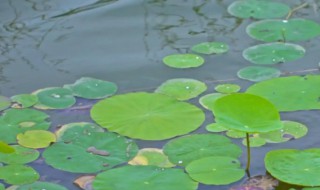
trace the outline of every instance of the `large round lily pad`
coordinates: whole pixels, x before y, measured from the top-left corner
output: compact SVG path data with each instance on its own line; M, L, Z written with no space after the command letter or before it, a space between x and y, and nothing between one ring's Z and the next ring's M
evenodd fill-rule
M175 164L185 166L192 161L200 159L205 157L212 156L226 156L236 158L241 155L242 151L240 147L232 143L229 138L220 135L212 134L194 134L196 135L191 135L178 138L170 141L164 146L163 150L166 155L168 155L170 161Z
M8 98L4 96L0 96L0 111L1 111L7 108L11 105L11 100Z
M30 130L23 133L21 133L17 135L17 139L19 144L25 147L32 148L36 148L34 149L40 148L44 148L49 146L50 144L55 142L56 140L56 136L52 133L50 131L42 130Z
M166 155L165 156L163 152L161 149L151 148L146 148L139 150L138 154L131 160L128 163L131 165L150 165L166 168L174 167L175 165L171 163Z
M159 86L154 92L159 93L167 95L175 98L179 100L187 100L196 97L207 89L207 88L206 84L200 81L193 79L182 78L179 78L175 79L171 79L166 81Z
M320 109L320 103L319 99L320 93L320 88L318 88L320 85L320 76L316 75L308 75L306 76L293 76L276 78L265 81L260 82L253 85L248 88L246 92L252 94L257 95L263 97L267 99L275 105L279 111L292 111L303 110Z
M66 190L68 189L60 185L53 183L37 181L38 182L36 182L29 184L22 185L16 188L18 189L15 190Z
M106 128L110 131L115 132L128 137L147 140L161 140L171 138L180 135L186 134L198 128L205 119L203 111L197 107L188 103L179 101L174 98L165 95L140 92L114 96L101 101L94 105L91 111L91 118L101 126Z
M36 108L41 109L64 109L72 106L76 101L75 96L74 98L73 93L71 90L64 88L56 87L52 87L50 88L46 88L38 90L32 93L33 94L37 95L38 99L38 103L35 106Z
M274 130L281 129L283 126L281 122L279 112L273 104L267 100L261 97L255 95L243 93L235 93L223 97L219 99L214 103L213 107L213 111L215 118L216 123L228 128L235 130L246 132L266 132Z
M73 84L65 85L64 84L64 88L70 89L73 93L76 96L89 99L98 99L107 97L113 95L117 90L117 85L114 83L107 81L97 79L88 77L83 77L79 79Z
M279 18L284 16L289 12L290 8L286 5L282 3L270 1L268 0L237 0L239 1L235 1L228 7L228 11L231 15L242 18L253 18L260 19L275 18Z
M266 168L270 174L281 181L291 184L299 185L304 186L320 186L320 177L319 179L320 171L320 149L313 148L315 149L300 150L288 149L279 150L275 150L268 152L265 158L265 164Z
M36 150L20 146L21 145L12 145L13 149L14 147L15 152L8 154L0 153L0 162L8 164L23 164L31 162L35 160L39 157L40 153Z
M192 51L197 52L195 53L210 54L221 54L227 52L229 50L229 46L226 44L222 42L202 42L204 43L197 44L191 47Z
M319 35L320 35L320 25L314 21L303 19L298 18L296 19L284 20L280 20L274 19L258 21L251 24L246 28L246 32L253 38L259 40L267 42L273 42L280 41L285 42L289 41L294 42L302 41L311 39Z
M106 171L98 174L93 182L93 188L96 190L159 190L196 190L198 186L198 183L194 182L191 178L180 169L174 169L170 168L166 169L153 166L126 166Z
M163 58L163 61L167 66L175 68L190 68L197 67L201 66L204 62L204 59L200 56L193 54L172 54L174 55L170 55Z
M197 160L193 161L186 166L186 170L192 179L201 183L211 185L224 185L232 183L237 181L241 179L245 175L245 171L240 166L240 162L236 159L231 157L219 156L214 157L207 157Z
M38 102L38 97L36 95L32 94L17 94L19 95L15 95L11 97L11 100L17 104L19 105L15 105L16 107L21 108L25 108L30 107L34 105Z
M269 79L279 77L281 73L281 71L275 68L259 66L249 66L239 70L237 73L237 75L239 78L255 82L258 82Z
M285 43L275 42L273 43L261 44L254 46L248 48L243 51L243 57L247 60L255 64L263 64L267 65L274 64L283 63L296 60L303 57L305 54L305 49L301 46L295 44Z
M136 144L132 141L118 135L114 133L100 132L91 132L82 135L72 139L68 142L58 142L54 144L49 147L44 151L43 156L45 159L46 163L50 165L55 168L66 171L77 173L93 173L109 169L119 164L127 162L133 158L138 152L138 148Z
M32 168L31 167L17 164L12 164L14 165L8 165L0 167L0 179L2 179L7 183L13 185L19 185L26 184L34 182L40 178L39 174Z

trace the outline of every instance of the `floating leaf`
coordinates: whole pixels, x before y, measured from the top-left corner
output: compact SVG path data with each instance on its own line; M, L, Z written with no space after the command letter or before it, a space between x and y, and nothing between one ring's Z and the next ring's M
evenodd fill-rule
M13 164L15 165L9 165L0 167L0 179L3 179L6 183L14 185L19 185L26 184L34 182L39 179L40 176L39 175L34 169L28 166Z
M11 147L11 146L6 143L5 143L2 141L0 141L0 157L3 153L4 154L14 153L15 151L15 149Z
M254 84L247 89L247 93L254 94L263 97L267 99L275 105L279 111L292 111L303 110L320 109L320 104L319 100L320 94L320 88L316 88L320 85L320 76L316 75L309 75L305 76L293 76L276 78Z
M164 146L163 150L166 155L168 155L170 161L175 164L185 166L192 161L200 159L205 157L212 156L225 156L232 157L236 158L241 155L242 151L240 147L232 143L229 138L220 135L212 134L197 134L193 135L190 135L171 140Z
M172 79L168 80L159 86L154 92L159 93L167 95L175 98L179 100L187 100L196 97L200 94L204 92L207 88L206 84L200 81L193 79L181 78L177 78L179 79Z
M138 147L134 142L127 139L116 134L107 132L91 132L73 139L69 142L59 142L54 144L49 147L44 151L43 156L45 159L46 163L50 165L55 168L66 171L77 173L93 173L109 169L119 164L127 162L133 158L138 151Z
M266 144L266 140L265 139L258 136L254 136L249 138L250 142L250 147L258 147L262 146ZM243 139L242 144L246 146L247 146L247 144L246 139Z
M272 103L265 99L261 97L255 95L243 93L234 93L221 98L216 101L213 106L213 112L215 117L215 121L219 124L225 127L236 130L246 132L266 132L274 130L281 129L283 126L280 120L280 116L278 111Z
M16 190L66 190L68 189L60 185L53 183L37 181L38 182L30 183L32 184L27 184L19 186Z
M240 0L236 1L235 1L228 7L228 11L231 15L242 18L254 18L258 19L275 18L279 18L285 16L290 10L290 6L289 8L286 4L264 0Z
M275 68L266 67L258 66L248 66L238 71L237 75L239 78L255 82L257 82L273 78L279 77L281 73L281 71Z
M163 58L163 61L167 66L175 68L188 68L197 67L201 66L204 62L204 59L201 57L197 55L193 54L172 54L174 55L170 55Z
M56 87L53 87L49 88L45 88L36 91L32 93L38 96L38 102L35 106L36 108L41 109L64 109L70 107L74 104L75 104L76 100L71 90L64 88Z
M247 60L255 64L264 64L268 65L273 64L283 63L296 60L303 57L305 54L305 49L301 46L295 44L285 43L275 42L273 43L261 44L254 46L248 48L243 51L243 57Z
M31 162L35 160L39 157L40 153L36 150L23 147L19 145L12 145L12 148L14 148L14 152L9 154L0 153L0 162L8 164L23 164Z
M242 131L230 130L229 129L226 133L226 136L233 138L242 138L246 137L246 133Z
M268 20L264 20L252 23L246 29L246 31L252 38L263 41L268 42L284 41L285 42L289 41L296 42L301 41L308 40L320 35L320 25L314 21L303 19L297 18L299 19L282 20L272 19Z
M166 169L153 166L125 166L118 168L114 169L103 172L97 175L93 183L93 188L96 190L159 190L170 189L179 190L196 190L199 184L195 182L186 174L180 169L174 169L170 168Z
M315 149L299 150L289 149L275 150L268 152L265 158L265 164L266 168L270 174L281 181L291 184L305 186L320 186L320 180L319 176L320 172L320 149L313 148Z
M25 147L31 148L35 148L35 149L39 148L43 148L47 147L52 143L56 141L56 136L52 133L48 131L42 130L30 130L23 133L21 133L17 135L17 139L19 144Z
M216 100L227 95L228 94L216 93L210 93L212 94L208 94L204 96L203 96L199 99L199 103L205 108L211 110L213 109L213 105Z
M229 46L226 44L222 42L205 42L192 46L192 51L197 52L195 53L210 54L221 54L227 52L229 50Z
M221 85L217 85L215 88L216 91L220 93L227 94L238 92L241 88L239 85L233 84L219 84Z
M164 152L160 149L152 148L145 148L140 150L139 150L138 154L130 161L129 162L130 165L150 165L166 168L174 167L175 165L173 164L169 161L167 156L162 153Z
M1 111L7 108L11 105L11 103L10 99L4 96L0 96L0 111Z
M0 183L0 190L5 190L5 186L4 185Z
M207 157L197 160L193 161L186 166L186 170L192 179L201 183L211 185L223 185L232 183L237 181L241 179L245 175L245 171L240 167L240 162L236 159L231 157L217 156L215 157Z
M206 126L206 130L210 132L222 132L227 130L228 129L216 123L212 123Z
M111 82L97 79L88 77L83 77L79 79L73 84L65 85L64 84L64 88L70 89L73 93L76 96L89 99L98 99L107 97L112 95L117 91L117 87L116 84Z
M91 111L91 118L101 126L106 128L110 131L115 132L128 137L147 140L161 140L171 138L180 135L186 134L196 129L201 125L205 118L202 110L195 106L185 102L181 102L171 97L165 95L140 92L136 93L130 93L111 97L101 101L94 105Z
M30 107L34 105L38 102L38 97L36 95L32 94L20 94L18 95L13 96L12 95L11 100L14 102L18 104L18 108L26 108Z
M80 187L81 189L86 190L93 190L92 183L95 178L95 176L91 176L92 175L88 176L82 176L76 179L73 183Z

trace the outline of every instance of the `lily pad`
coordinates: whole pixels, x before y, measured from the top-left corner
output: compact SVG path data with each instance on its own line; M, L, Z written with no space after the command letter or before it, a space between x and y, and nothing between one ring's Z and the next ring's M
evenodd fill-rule
M201 66L204 62L204 59L200 56L193 54L172 54L174 55L170 55L163 58L163 61L167 66L175 68L190 68L197 67Z
M320 104L319 100L320 94L320 88L316 88L320 85L320 76L316 75L309 75L305 76L293 76L276 78L265 81L260 82L253 85L248 88L246 92L252 94L258 95L267 99L275 105L279 111L292 111L303 110L320 109Z
M274 130L281 129L283 126L281 122L279 112L273 104L267 100L261 97L255 95L243 93L234 93L221 98L216 101L213 106L213 111L215 118L216 123L228 128L235 130L251 133L252 132L266 132Z
M254 136L249 138L250 143L250 147L259 147L265 145L267 143L265 139L258 136ZM246 146L247 146L247 144L246 139L243 139L242 144Z
M305 49L301 46L295 44L285 43L275 42L273 43L261 44L254 46L248 48L243 51L243 57L247 60L255 64L262 64L269 65L274 64L283 63L296 60L303 57L305 54Z
M206 126L206 130L210 132L222 132L228 130L228 129L216 123L211 123L212 124L209 124Z
M166 169L153 166L125 166L118 168L114 169L103 172L97 175L93 183L93 188L96 190L142 190L162 190L166 189L183 190L196 190L199 184L195 182L186 174L180 169L174 169L170 168ZM125 183L124 180L124 175L125 177Z
M213 108L214 102L220 98L225 96L228 94L216 93L210 93L212 94L208 94L204 96L203 96L199 99L199 103L205 108L209 110L212 110Z
M167 156L162 153L164 152L160 149L152 148L145 148L140 150L139 150L138 154L131 160L128 163L131 165L150 165L166 168L174 167L175 165L173 164L169 161Z
M237 73L237 75L239 78L255 82L258 82L269 79L279 77L281 73L281 71L275 68L259 66L249 66L239 70Z
M52 133L48 131L42 130L30 130L23 133L21 133L17 135L17 139L19 144L25 147L32 148L36 148L34 149L40 148L44 148L49 146L50 144L55 142L56 140L56 136Z
M230 139L224 136L213 134L196 134L194 135L190 135L171 140L165 145L163 149L164 153L168 156L171 162L178 165L185 166L191 162L205 157L214 156L226 156L236 158L241 155L242 151L240 147L232 143Z
M180 135L186 134L198 128L205 119L203 111L197 107L188 103L179 101L166 95L140 92L114 96L101 101L94 105L91 111L91 118L101 126L106 128L110 131L115 132L128 137L147 140L161 140L171 138Z
M267 42L274 42L278 41L287 42L289 41L294 42L303 41L311 39L320 35L320 25L313 21L304 19L296 18L298 19L282 20L272 19L255 22L251 24L246 28L246 32L253 38L259 40Z
M55 168L66 171L77 173L93 173L109 169L117 165L127 162L133 158L138 152L138 148L136 144L132 141L113 133L105 132L91 132L86 134L80 135L79 137L75 138L68 142L58 142L54 144L49 147L44 151L43 156L45 159L46 163L50 165Z
M19 185L26 184L34 182L38 180L40 176L39 175L34 169L28 166L21 165L17 164L12 164L14 165L8 165L0 167L0 179L2 179L7 183L13 185Z
M107 97L113 95L117 90L117 85L114 83L107 81L97 79L88 77L83 77L79 79L73 84L64 85L64 88L70 89L73 93L76 96L89 99L98 99Z
M242 131L233 130L229 130L226 132L226 136L233 138L242 138L246 137L246 133Z
M244 177L245 173L244 169L241 168L239 160L231 157L219 156L214 157L207 157L197 160L193 161L186 166L186 170L190 177L196 181L204 184L211 185L224 185L232 183L237 181Z
M192 46L191 50L197 53L208 54L221 54L227 52L229 50L229 46L226 44L222 42L205 42Z
M1 111L7 108L11 105L11 100L8 98L4 96L0 96L0 111Z
M35 107L39 109L63 109L68 108L75 104L76 100L71 90L64 88L56 87L52 87L50 88L46 88L38 90L32 93L33 94L37 95L38 99L38 103L33 107Z
M1 183L0 184L0 190L5 190L5 186Z
M239 85L235 84L219 84L221 85L217 85L215 88L216 91L220 93L227 94L238 92L241 88Z
M320 170L320 149L313 148L315 149L298 150L290 149L275 150L268 152L265 158L265 164L266 168L271 175L281 181L291 184L305 186L320 186L320 180L319 176Z
M237 0L239 1L234 1L228 8L228 12L232 15L241 18L253 18L260 19L275 18L279 18L285 16L290 10L290 6L289 8L286 4L264 0Z
M12 149L13 147L15 151L12 153L8 154L0 153L0 162L8 164L23 164L31 162L35 160L39 157L40 153L36 150L20 146L21 145L12 145Z
M12 102L19 104L16 106L19 108L26 108L30 107L34 105L38 102L38 97L36 95L32 94L20 94L18 95L12 96L11 98Z
M14 153L15 151L16 150L6 143L2 141L0 141L0 156L1 154L5 154Z
M200 81L193 79L182 78L178 78L176 79L172 79L168 80L159 86L154 92L159 93L167 95L175 98L179 100L188 100L196 97L200 94L204 92L207 88L206 84Z
M60 185L53 183L37 181L38 182L30 183L32 184L27 184L19 186L16 190L66 190L68 189Z

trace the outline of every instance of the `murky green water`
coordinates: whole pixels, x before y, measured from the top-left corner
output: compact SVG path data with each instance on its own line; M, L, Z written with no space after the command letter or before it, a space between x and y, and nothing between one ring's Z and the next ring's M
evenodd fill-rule
M209 86L207 93L213 92L214 85L224 81L233 82L241 85L244 89L252 83L237 79L236 74L238 70L251 64L242 58L241 54L244 48L261 43L251 38L245 33L245 28L252 20L243 20L230 16L227 12L227 7L233 0L102 0L98 1L88 0L0 0L0 95L10 96L21 93L29 93L40 88L60 86L71 83L83 76L93 77L114 82L119 86L119 93L138 91L151 91L167 79L184 77L197 79L206 82ZM318 138L320 131L318 124L320 124L319 111L302 111L282 114L283 119L294 120L306 124L309 128L308 136L298 140L276 145L269 144L263 147L252 149L252 175L265 174L263 159L266 152L270 149L320 147ZM199 68L182 70L170 68L162 64L162 58L168 54L190 52L190 46L204 41L220 41L229 44L230 50L227 54L210 56L204 56L207 62ZM299 44L307 49L306 56L300 60L274 66L279 69L285 74L292 73L296 74L319 73L317 70L320 59L319 49L320 37ZM77 175L52 169L47 166L43 166L40 161L32 165L41 173L43 179L63 184L71 190L78 188L71 183ZM308 1L310 6L297 12L294 17L308 18L320 23L319 0L284 0L278 2L284 2L294 7ZM65 118L65 112L55 112L51 118L53 125L63 124L75 121L90 121L89 114L85 111L68 112L69 116ZM141 142L139 147L161 147L165 142ZM227 187L217 187L200 185L199 190L227 189ZM212 114L207 111L207 119L203 126L213 121ZM194 133L205 132L204 126ZM190 102L197 104L197 99ZM313 70L307 73L303 70ZM246 159L241 159L244 164Z

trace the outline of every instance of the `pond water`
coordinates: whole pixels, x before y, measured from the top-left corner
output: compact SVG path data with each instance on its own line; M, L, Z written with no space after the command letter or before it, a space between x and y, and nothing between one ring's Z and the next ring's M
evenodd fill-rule
M0 0L0 94L8 97L22 93L30 93L41 88L61 86L72 83L82 77L91 77L114 82L119 86L118 94L137 91L146 91L151 92L166 80L174 78L193 78L204 82L208 85L208 89L204 94L213 92L216 85L222 83L235 83L241 85L243 91L253 83L238 79L236 73L242 68L253 65L241 57L243 49L261 43L251 38L246 33L244 28L254 20L236 18L228 14L227 8L234 0L98 0ZM252 175L260 175L265 173L263 161L266 152L273 149L290 148L304 149L302 148L320 147L319 135L320 111L315 110L281 113L283 119L301 122L308 126L309 130L307 136L301 139L280 144L271 144L258 148L252 148ZM170 54L179 53L189 53L192 45L206 41L218 41L227 43L231 48L227 54L204 56L206 63L199 68L189 69L174 69L162 64L162 58ZM296 61L272 66L281 70L283 76L292 75L319 74L318 70L320 59L320 37L311 40L297 43L307 49L306 56ZM70 190L79 189L72 183L78 175L56 170L39 162L31 164L41 175L46 181L61 183ZM88 110L68 111L49 111L53 127L70 122L91 121ZM280 0L294 8L306 2L311 5L294 13L293 17L310 19L320 23L319 0ZM137 141L140 147L155 147L160 148L168 141ZM212 123L214 119L211 112L206 111L206 121L195 133L205 133L205 125ZM200 185L199 190L212 190L225 189L241 182L226 186L212 186ZM197 98L189 101L199 106ZM240 159L245 166L245 155ZM233 140L240 144L241 140Z

